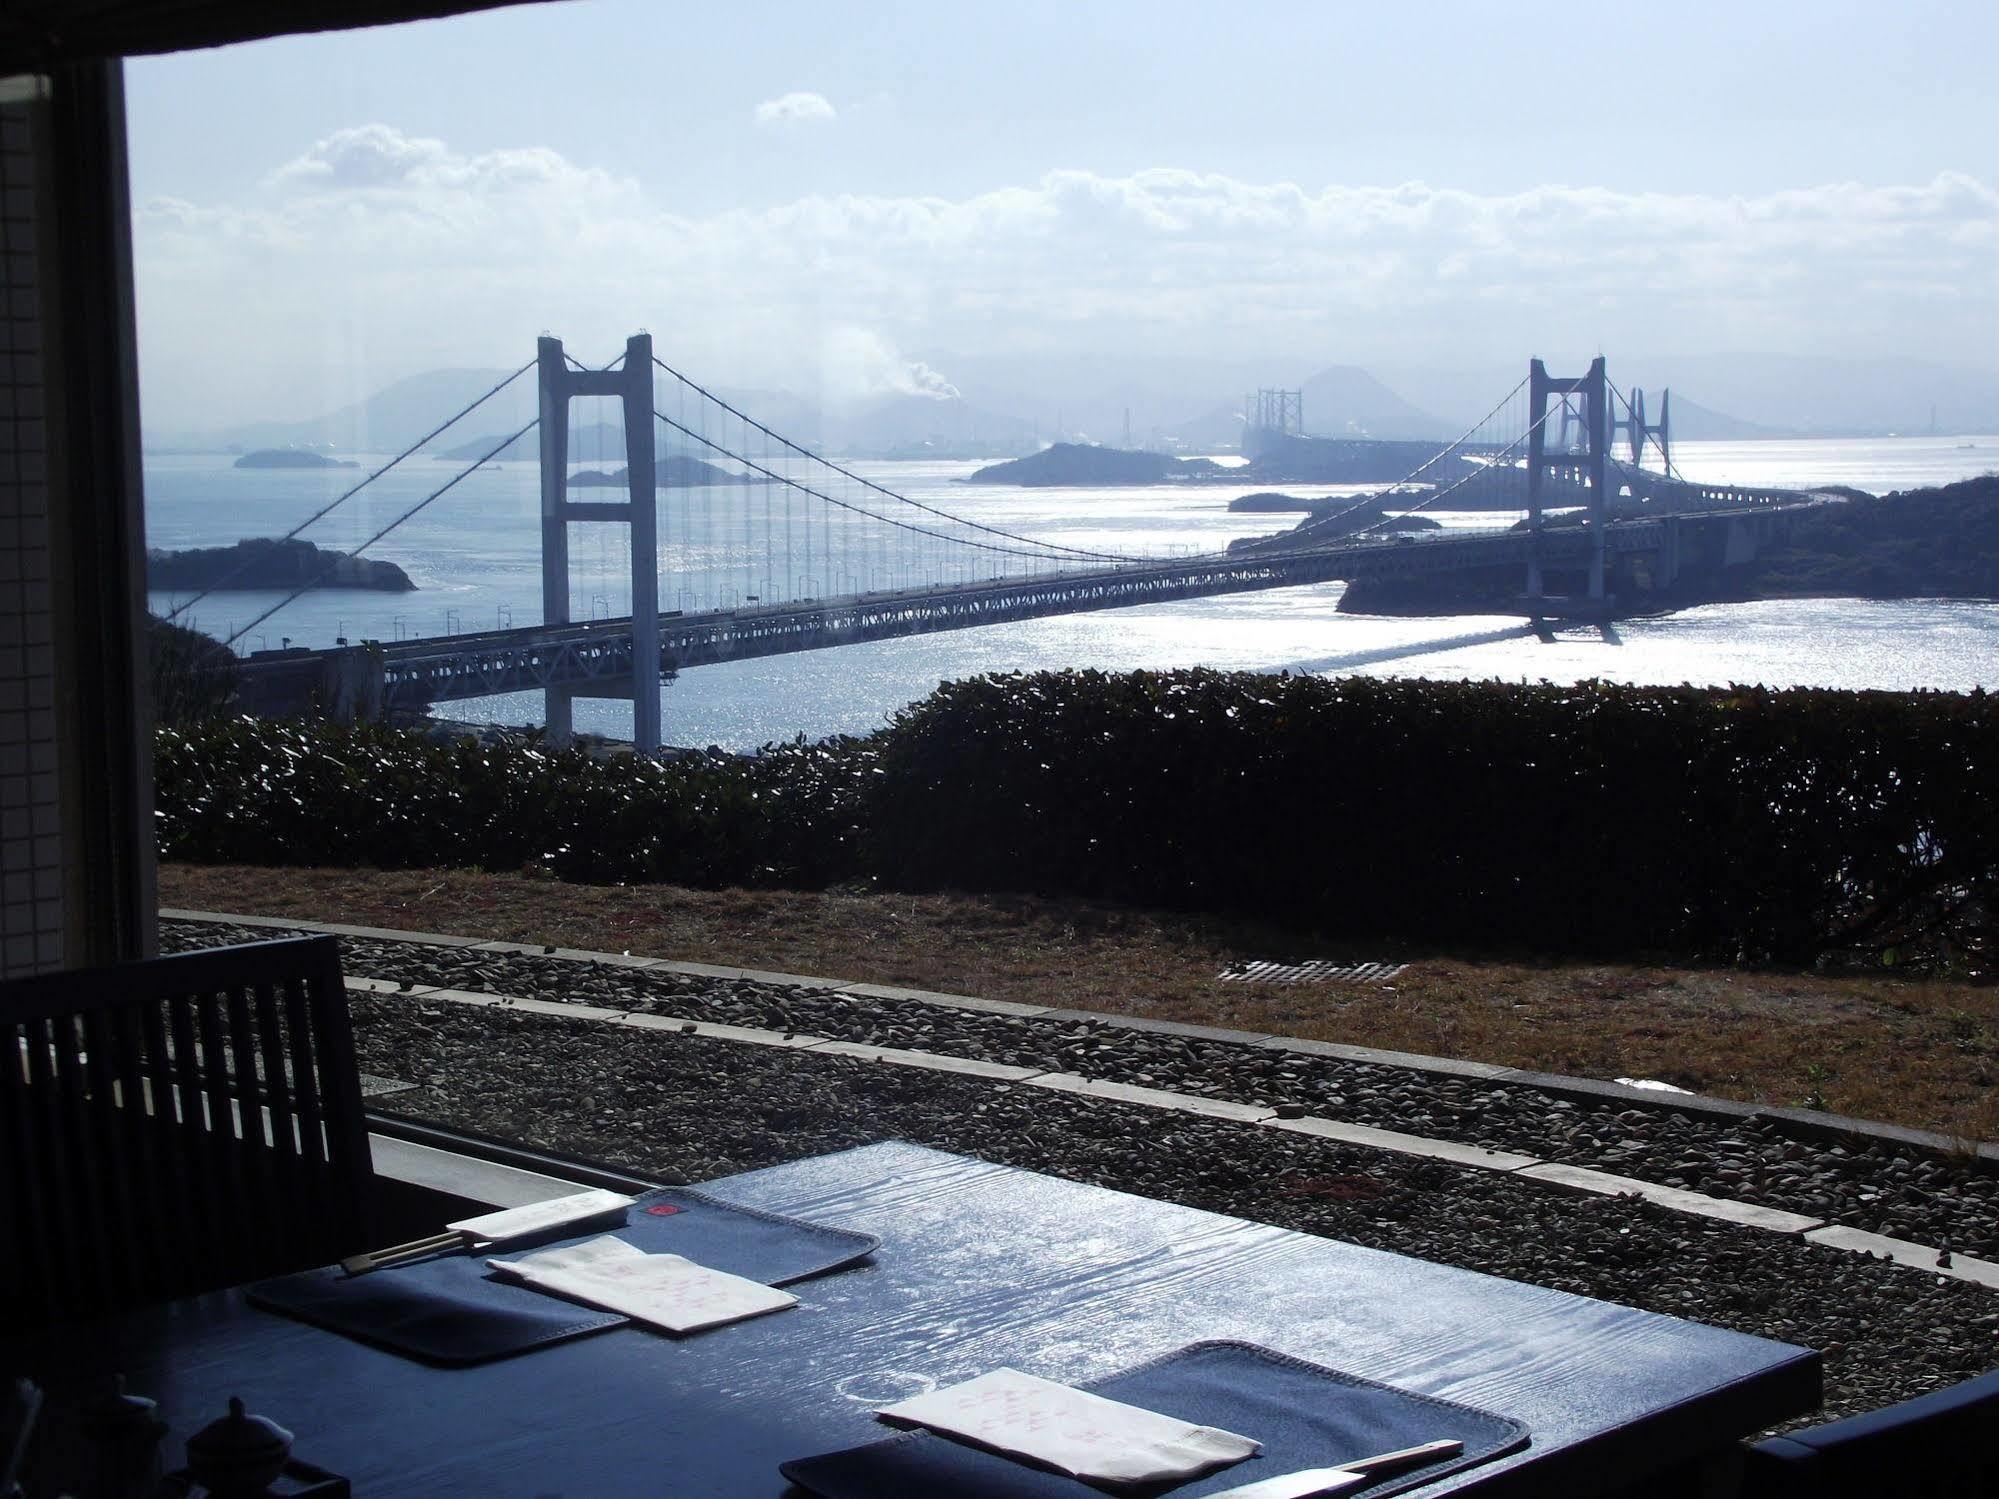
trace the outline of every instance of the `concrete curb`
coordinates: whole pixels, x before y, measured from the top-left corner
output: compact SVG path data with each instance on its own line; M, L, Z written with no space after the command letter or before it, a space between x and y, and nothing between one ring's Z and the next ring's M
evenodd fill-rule
M1824 1246L1891 1260L1896 1263L1973 1282L1988 1288L1999 1289L1999 1264L1961 1256L1945 1255L1932 1247L1840 1225L1829 1225L1806 1232L1806 1241ZM1939 1262L1946 1257L1951 1261L1947 1266Z
M1457 1167L1492 1171L1549 1187L1606 1196L1634 1196L1670 1210L1803 1240L1829 1249L1883 1257L1903 1266L1999 1289L1999 1264L1770 1208L1526 1156L1316 1117L1278 1118L1273 1108L1085 1077L957 1057L659 1015L436 987L386 990L378 980L349 979L349 989L381 999L449 1003L573 1021L773 1047L1037 1087L1088 1098L1284 1130L1358 1148L1395 1153Z
M1610 1082L1412 1053L1092 1011L1037 1006L924 990L562 948L550 953L532 945L301 920L162 908L162 918L254 926L596 962L696 976L719 977L1022 1017L1084 1022L1145 1033L1251 1046L1366 1065L1525 1087L1574 1101L1620 1104L1660 1112L1682 1112L1720 1120L1774 1121L1795 1137L1812 1143L1881 1144L1967 1159L1984 1172L1999 1173L1999 1142L1968 1142L1938 1133L1816 1111L1686 1094L1665 1094Z

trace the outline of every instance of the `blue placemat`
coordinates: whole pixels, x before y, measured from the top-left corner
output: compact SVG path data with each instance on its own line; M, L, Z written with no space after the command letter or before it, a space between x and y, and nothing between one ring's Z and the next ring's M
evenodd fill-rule
M252 1303L428 1362L457 1365L479 1363L626 1323L624 1316L571 1303L501 1278L487 1268L485 1260L590 1240L610 1233L649 1253L676 1253L709 1267L780 1286L851 1265L878 1247L877 1237L721 1201L692 1188L667 1188L637 1198L624 1225L576 1234L560 1229L535 1239L510 1241L504 1248L470 1254L456 1250L413 1264L351 1277L334 1265L266 1281L247 1288Z
M1180 1484L1099 1487L930 1432L916 1432L780 1465L783 1476L822 1499L877 1499L883 1495L948 1494L954 1499L1099 1499L1105 1493L1194 1499L1263 1478L1449 1438L1464 1442L1463 1454L1382 1478L1373 1484L1347 1492L1372 1498L1405 1490L1520 1448L1529 1442L1526 1425L1504 1416L1371 1382L1244 1342L1200 1342L1085 1387L1095 1393L1166 1415L1255 1438L1264 1444L1257 1457Z

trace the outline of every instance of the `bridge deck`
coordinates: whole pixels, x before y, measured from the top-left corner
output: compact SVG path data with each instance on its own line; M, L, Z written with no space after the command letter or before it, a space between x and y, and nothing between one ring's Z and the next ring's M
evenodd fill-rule
M1525 564L1535 541L1529 533L1509 530L1358 543L1352 541L1292 551L1258 551L912 590L874 593L661 618L659 670L663 673L709 664L1066 614L1318 583ZM630 619L533 626L403 642L372 642L355 649L378 657L387 704L449 701L564 685L586 695L625 696L633 671ZM1667 517L1614 521L1606 529L1606 547L1614 555L1655 550L1673 525L1780 513L1810 507L1803 499ZM1578 562L1589 546L1583 527L1553 527L1540 533L1542 562L1557 567ZM304 682L350 652L293 652L267 668ZM253 676L267 665L252 658L244 670Z

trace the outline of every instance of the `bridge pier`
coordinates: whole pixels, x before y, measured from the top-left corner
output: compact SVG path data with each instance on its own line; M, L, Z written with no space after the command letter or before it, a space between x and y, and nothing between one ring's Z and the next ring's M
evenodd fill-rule
M1672 588L1678 581L1681 568L1682 546L1681 524L1679 517L1669 516L1662 520L1662 535L1655 566L1655 589L1661 591Z
M574 693L565 685L550 685L544 688L544 729L546 742L557 747L566 747L573 743L574 732L573 715Z
M322 711L335 722L350 724L382 718L385 698L385 666L380 650L365 644L332 653L325 658L321 681Z

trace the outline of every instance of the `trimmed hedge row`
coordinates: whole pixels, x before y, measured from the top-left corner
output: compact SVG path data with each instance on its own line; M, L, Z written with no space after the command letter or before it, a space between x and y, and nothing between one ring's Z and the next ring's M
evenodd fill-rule
M1086 672L952 682L900 715L882 750L882 784L895 790L872 810L871 841L906 884L1057 891L1158 905L1258 912L1337 931L1569 951L1664 951L1801 960L1905 918L1918 902L1999 896L1999 713L1988 695L1569 687L1185 672L1112 675Z
M158 847L163 859L317 866L534 868L576 882L820 886L848 876L855 866L862 815L859 794L876 756L872 746L851 741L774 746L755 758L688 757L661 763L518 744L491 747L467 738L448 744L384 727L236 719L158 731L155 764Z
M874 738L772 747L756 758L646 763L519 747L442 746L385 730L238 722L161 734L158 774L162 856L194 860L316 864L538 866L571 880L815 886L870 875L896 887L1016 890L1269 916L1323 931L1576 952L1674 952L1796 961L1944 920L1979 927L1999 904L1999 713L1988 695L1577 687L1264 676L1196 671L992 676L946 684Z

